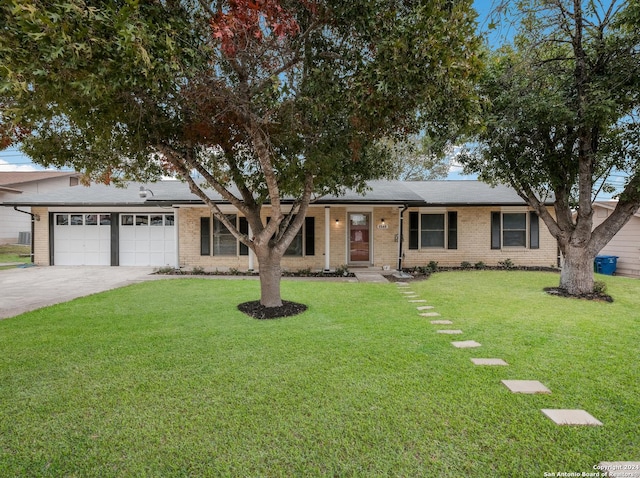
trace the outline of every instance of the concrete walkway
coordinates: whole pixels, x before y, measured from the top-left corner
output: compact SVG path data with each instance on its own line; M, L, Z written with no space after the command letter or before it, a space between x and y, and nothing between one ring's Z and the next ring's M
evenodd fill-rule
M352 270L358 282L377 283L390 283L380 272L369 270L365 270L361 271L357 270Z

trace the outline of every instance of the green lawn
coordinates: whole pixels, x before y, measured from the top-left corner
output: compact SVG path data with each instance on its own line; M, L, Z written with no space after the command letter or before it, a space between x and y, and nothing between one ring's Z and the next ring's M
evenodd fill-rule
M194 279L162 280L135 285L0 321L0 476L327 476L542 477L545 472L590 472L599 461L640 460L638 428L640 421L640 281L605 276L614 303L598 303L547 296L541 288L558 284L554 273L471 271L439 273L411 287L465 333L459 337L442 335L390 284L332 283L283 281L283 297L310 305L306 313L286 319L259 322L236 311L236 304L258 297L259 282ZM541 413L540 408L583 408L605 424L601 427L558 427ZM501 379L538 379L553 391L551 395L514 395L499 383ZM510 367L475 367L470 357L505 358ZM455 349L449 342L470 339L483 343L481 349Z
M5 263L28 263L32 260L29 255L30 253L30 246L20 245L0 245L0 264Z

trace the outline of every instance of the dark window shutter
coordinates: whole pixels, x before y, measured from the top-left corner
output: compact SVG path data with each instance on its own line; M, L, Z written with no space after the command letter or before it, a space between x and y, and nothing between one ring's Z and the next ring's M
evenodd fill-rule
M409 249L418 249L419 247L419 212L409 212Z
M305 231L304 230L305 237L305 256L315 256L315 217L305 217L305 225L304 223Z
M501 249L501 212L491 212L491 249Z
M246 217L239 217L239 231L241 234L248 235L249 230L248 223ZM239 255L244 256L249 255L249 250L248 246L239 241Z
M457 249L457 212L452 211L448 213L448 236L447 249Z
M538 215L534 212L530 212L530 249L539 249L539 219Z
M200 255L206 256L211 255L210 225L210 217L200 217Z

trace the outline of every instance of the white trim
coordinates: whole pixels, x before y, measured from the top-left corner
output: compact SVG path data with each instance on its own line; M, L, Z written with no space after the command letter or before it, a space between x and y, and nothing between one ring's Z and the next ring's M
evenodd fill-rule
M95 212L100 213L147 213L151 214L170 213L176 208L168 207L140 207L136 206L126 207L95 207L85 206L81 207L67 206L58 206L54 207L49 207L47 212L56 213L91 213Z
M179 235L179 208L175 207L173 208L174 214L174 237L175 251L174 266L175 270L180 268L179 256L180 258Z
M324 253L325 257L324 264L324 270L329 272L330 268L330 243L331 229L330 231L331 223L331 217L330 219L331 210L330 206L325 206L325 242Z

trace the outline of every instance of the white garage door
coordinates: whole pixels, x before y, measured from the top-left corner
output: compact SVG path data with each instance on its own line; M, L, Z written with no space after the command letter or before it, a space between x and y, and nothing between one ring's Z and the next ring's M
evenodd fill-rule
M111 214L89 213L61 214L56 213L54 219L54 265L110 265L111 248L110 244L111 226Z
M170 266L175 264L174 214L139 214L121 214L119 232L119 265L124 266Z

